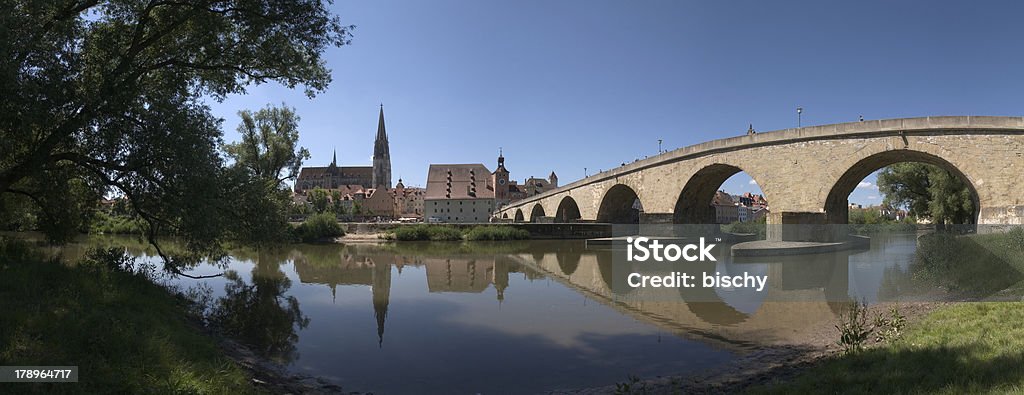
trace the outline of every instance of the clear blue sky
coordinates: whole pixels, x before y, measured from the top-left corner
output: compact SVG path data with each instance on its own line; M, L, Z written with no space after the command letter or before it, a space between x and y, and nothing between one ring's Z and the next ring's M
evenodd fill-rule
M589 173L657 153L659 138L667 150L744 133L751 122L759 132L796 126L796 106L804 107L803 125L826 124L856 120L937 115L1021 115L1019 96L1024 90L1024 23L1020 23L1024 4L1016 2L922 2L860 1L855 2L673 1L408 1L344 1L331 6L346 24L356 24L352 45L330 50L325 56L335 78L328 91L309 101L301 92L266 84L212 106L225 121L226 139L236 139L237 110L284 102L295 107L302 118L300 143L313 153L308 165L326 165L336 147L340 165L370 165L379 102L384 104L391 147L393 176L414 185L424 185L429 163L482 163L493 170L500 146L515 180L557 172L563 184L581 178L588 167ZM724 188L733 194L756 189L741 175L726 182ZM877 200L877 189L857 188L850 201L869 205Z

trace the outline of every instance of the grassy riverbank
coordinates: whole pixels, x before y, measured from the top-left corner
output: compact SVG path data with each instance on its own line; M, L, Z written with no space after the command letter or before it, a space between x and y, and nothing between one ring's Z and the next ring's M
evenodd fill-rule
M870 393L880 391L886 393L1018 393L1024 390L1024 302L963 302L944 307L910 323L905 334L898 340L861 351L831 356L787 382L754 389L751 393ZM916 258L898 282L900 288L944 289L969 300L1019 300L1024 276L1024 230L1018 228L1006 233L961 236L945 233L928 234L919 238Z
M251 383L245 371L220 353L216 345L189 317L187 302L146 278L145 271L110 256L95 255L77 265L69 266L40 257L29 245L0 239L0 310L4 316L0 323L0 365L78 365L79 383L27 384L2 383L3 392L32 393L241 393L259 392Z
M753 389L750 393L878 393L1010 393L1024 390L1024 314L1024 302L979 302L958 304L942 308L911 324L903 338L889 345L869 349L856 353L834 356L801 373L791 381Z

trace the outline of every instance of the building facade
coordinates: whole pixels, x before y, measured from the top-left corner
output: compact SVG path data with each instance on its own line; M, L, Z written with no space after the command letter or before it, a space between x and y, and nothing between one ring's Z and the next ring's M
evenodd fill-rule
M424 198L424 217L427 222L465 223L488 222L495 208L495 195L494 174L481 164L431 164L428 171L426 194Z
M394 199L396 216L398 218L413 218L422 219L424 210L424 199L426 192L426 188L406 187L400 178L395 187L391 192Z

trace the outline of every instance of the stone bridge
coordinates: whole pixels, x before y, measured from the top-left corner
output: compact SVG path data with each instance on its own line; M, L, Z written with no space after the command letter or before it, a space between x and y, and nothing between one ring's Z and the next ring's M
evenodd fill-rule
M1024 117L943 116L866 121L799 128L753 134L711 141L678 149L596 174L545 193L509 204L496 211L496 218L520 222L566 222L711 224L715 215L711 200L724 181L742 170L758 183L770 205L769 225L818 225L847 223L848 196L866 176L886 166L901 162L924 162L950 170L969 183L975 204L975 224L1015 225L1024 223L1024 196L1019 189L1024 183ZM769 226L769 240L820 240L811 232L772 231L773 226Z

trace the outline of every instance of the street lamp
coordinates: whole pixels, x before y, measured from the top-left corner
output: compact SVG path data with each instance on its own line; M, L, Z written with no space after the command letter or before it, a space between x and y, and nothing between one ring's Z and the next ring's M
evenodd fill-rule
M661 154L662 152L662 139L658 139L658 153Z
M587 167L584 167L585 177L585 179L588 175L587 174Z
M801 116L803 109L802 107L797 107L798 121L798 128L801 127Z

